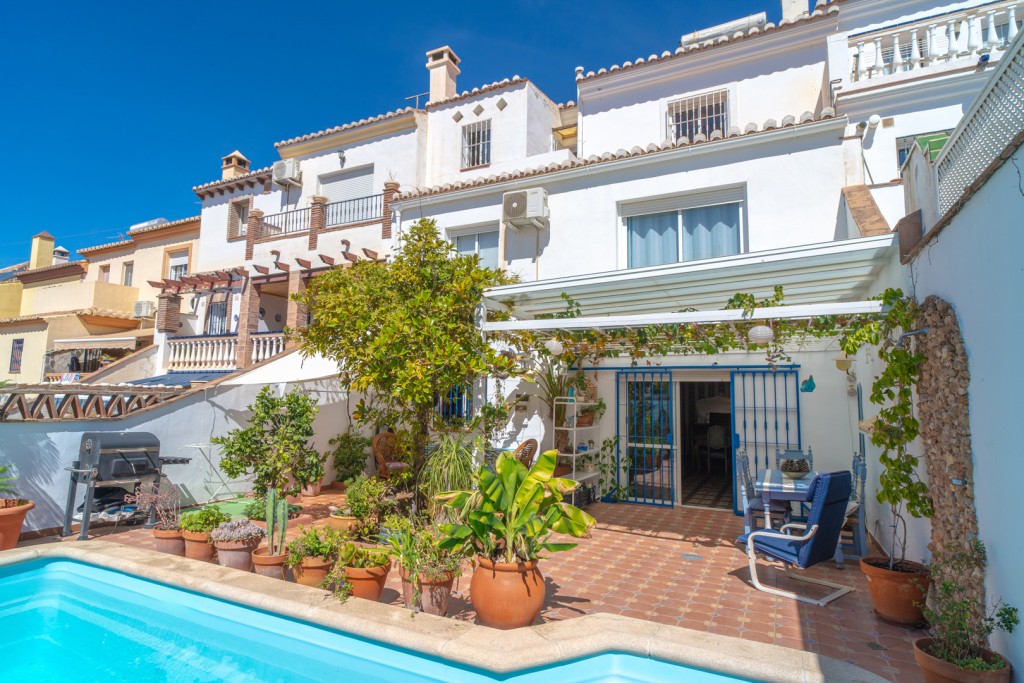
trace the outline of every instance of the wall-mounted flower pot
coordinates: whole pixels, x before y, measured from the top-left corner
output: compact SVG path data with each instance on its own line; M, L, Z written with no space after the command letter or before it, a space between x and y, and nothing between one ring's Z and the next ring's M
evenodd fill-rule
M286 580L286 570L285 563L287 555L283 553L279 555L268 555L268 547L261 547L252 551L251 559L255 572L260 575L282 580Z
M378 567L368 568L343 568L347 582L352 586L351 596L376 602L380 601L391 566L391 562L389 559L386 564Z
M185 557L191 559L207 562L212 562L215 554L215 547L210 543L209 532L194 532L182 530L182 534L185 544Z
M222 566L233 568L250 573L253 569L252 554L259 544L261 539L254 539L246 542L232 541L221 541L214 543L217 553L218 563Z
M327 561L317 557L308 557L302 559L301 563L293 568L295 576L296 582L300 584L315 587L319 587L323 581L333 568L335 563L334 561Z
M539 570L537 561L514 563L499 563L478 555L470 587L471 601L481 624L500 629L509 629L532 625L539 615L544 603L546 588L543 576Z
M400 568L400 573L402 584L403 601L407 609L420 611L438 616L446 616L450 597L455 576L453 572L445 572L440 577L430 578L422 574L419 575L418 580L420 593L419 600L416 599L416 591L408 571L404 568Z
M926 683L1009 683L1011 679L1011 666L1006 660L993 651L985 650L982 658L990 664L997 660L1003 661L1007 664L1003 668L991 670L968 670L933 656L927 650L935 640L931 638L921 638L914 641L913 645L915 661L920 669Z
M154 541L155 549L160 552L181 557L185 557L186 544L180 529L172 529L168 530L156 528L152 530Z
M927 568L920 564L903 560L901 566L905 571L888 570L888 559L881 557L860 558L860 567L867 580L869 590L876 613L884 620L901 625L914 625L924 622L921 606L924 603L930 578Z
M0 551L15 548L19 540L22 527L27 513L35 507L34 503L30 501L19 504L8 505L11 501L0 499Z

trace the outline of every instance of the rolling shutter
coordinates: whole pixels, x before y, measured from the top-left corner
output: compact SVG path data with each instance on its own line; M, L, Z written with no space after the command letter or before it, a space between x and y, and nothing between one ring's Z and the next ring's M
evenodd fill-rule
M328 203L344 201L373 195L373 166L361 168L321 177L320 182L320 194L328 199Z

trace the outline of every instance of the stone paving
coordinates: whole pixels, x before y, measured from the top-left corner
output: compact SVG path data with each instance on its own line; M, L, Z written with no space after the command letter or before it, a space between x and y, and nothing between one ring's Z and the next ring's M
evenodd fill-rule
M922 680L913 659L911 641L925 634L921 630L887 624L874 616L864 577L853 560L841 571L831 562L810 569L806 575L856 587L856 591L822 608L759 592L751 586L745 552L735 544L735 537L742 532L742 520L727 511L680 507L674 508L598 503L587 509L599 522L590 539L583 539L575 550L551 555L540 565L548 584L548 597L540 621L569 619L589 613L606 612L807 651L848 661L898 683L914 683ZM139 528L98 529L95 536L133 546L153 548L150 531ZM823 595L829 589L797 584L786 578L781 564L759 560L762 582ZM449 614L454 619L473 620L468 573L456 583ZM328 514L327 505L340 503L341 494L330 492L303 501L303 512L320 521ZM382 601L397 604L401 602L398 572L392 572Z

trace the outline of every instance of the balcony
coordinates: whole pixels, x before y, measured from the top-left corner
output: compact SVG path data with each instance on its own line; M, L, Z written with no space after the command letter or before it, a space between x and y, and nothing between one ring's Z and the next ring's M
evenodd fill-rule
M383 214L383 194L378 194L325 204L326 221L325 226L329 228L370 221L381 218Z
M1007 46L1019 30L1017 12L1023 3L1013 0L964 9L849 36L850 65L847 80L856 83L881 79L899 74L942 65L968 66L976 63L981 54L989 53L993 58Z
M293 233L305 232L309 230L311 218L311 208L304 208L264 216L260 223L260 230L256 237L264 237L283 236Z
M253 365L269 359L283 352L286 346L286 338L283 332L265 332L263 333L258 333L252 337L251 342L252 349L251 354L251 360Z
M226 336L207 336L171 338L167 340L168 350L167 371L213 371L234 370L237 366L237 338L234 334Z
M377 220L383 216L383 194L376 194L322 205L325 215L324 228L337 228ZM318 208L314 206L264 216L254 225L257 221L251 218L247 229L254 230L256 239L266 238L284 237L309 231L313 223L313 212Z

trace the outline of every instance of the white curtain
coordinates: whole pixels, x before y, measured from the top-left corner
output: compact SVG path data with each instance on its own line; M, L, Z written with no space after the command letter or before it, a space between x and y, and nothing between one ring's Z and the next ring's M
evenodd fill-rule
M678 262L678 212L673 211L627 218L628 240L628 267L633 268Z
M740 203L732 203L720 205L682 210L683 236L683 261L690 261L732 255L740 253Z

